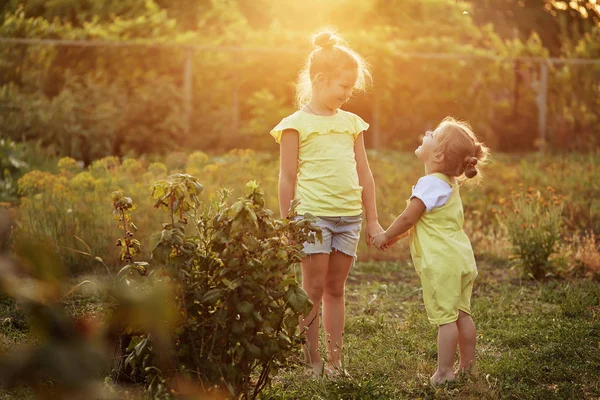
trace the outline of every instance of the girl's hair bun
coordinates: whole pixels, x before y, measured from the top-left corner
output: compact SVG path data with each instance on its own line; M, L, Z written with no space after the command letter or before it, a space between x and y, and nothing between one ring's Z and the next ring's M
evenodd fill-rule
M465 163L465 176L468 178L472 178L476 176L478 172L476 166L478 159L475 157L467 156L464 161Z
M329 32L325 32L318 34L315 36L313 41L314 45L315 45L324 49L331 48L338 43L337 37L333 34Z

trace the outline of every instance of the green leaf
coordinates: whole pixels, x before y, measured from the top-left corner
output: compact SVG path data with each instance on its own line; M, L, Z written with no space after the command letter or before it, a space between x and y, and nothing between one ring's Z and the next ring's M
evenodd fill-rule
M228 289L233 291L234 290L240 287L244 283L242 278L236 278L228 285Z
M254 309L254 307L250 302L246 301L242 301L237 304L236 307L237 310L241 315L246 316L250 315Z
M234 321L232 324L231 329L232 333L237 334L235 335L240 335L245 332L243 331L245 330L243 322L239 321Z
M172 250L170 246L165 245L160 243L153 249L152 254L152 258L158 262L162 264L166 264L168 260L168 256L169 256Z
M200 301L204 304L211 305L215 304L221 297L223 295L224 289L211 289L203 295Z
M279 332L278 335L279 339L283 341L285 343L289 345L293 344L292 343L291 339L285 333L281 332Z
M304 312L308 303L309 299L306 293L302 288L298 287L290 287L290 289L285 293L284 297L285 299L291 307L294 312L299 313Z
M261 351L259 347L251 343L246 341L244 344L245 347L250 354L256 358L259 358L261 355Z

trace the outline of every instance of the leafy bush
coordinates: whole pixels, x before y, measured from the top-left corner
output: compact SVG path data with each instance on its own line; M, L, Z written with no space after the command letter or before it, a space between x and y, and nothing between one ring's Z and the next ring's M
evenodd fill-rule
M565 271L569 276L576 277L586 277L593 280L600 280L600 248L597 236L592 230L585 232L576 232L567 240L559 246L559 260L563 261Z
M509 239L512 245L513 253L524 273L536 279L546 278L553 270L549 259L555 250L555 244L561 237L562 215L562 205L558 196L544 197L540 192L531 187L529 191L524 197L517 192L504 217L504 222L507 227Z
M18 181L24 174L33 169L40 169L46 171L52 171L56 169L56 159L39 143L18 143L3 137L0 141L0 203L18 204Z
M100 73L79 76L65 75L64 84L60 92L53 96L49 96L40 91L28 92L12 84L0 87L0 101L8 106L8 110L0 114L3 130L8 137L14 140L34 141L51 148L59 155L71 157L82 161L87 165L98 159L112 155L137 154L152 152L164 152L178 148L183 134L183 124L181 116L181 95L169 79L149 73L137 79L135 87L131 89L122 84L112 82Z
M27 163L23 160L22 145L19 145L10 140L4 139L0 139L0 202L4 202L7 203L16 201L17 195L17 183L18 175L21 175L23 171L29 167Z
M63 158L58 162L59 172L55 174L36 170L28 172L19 180L20 206L20 227L16 236L26 236L33 240L48 243L73 273L85 271L90 272L100 266L90 255L102 257L113 271L119 264L110 260L118 260L118 253L113 244L114 228L107 204L113 191L120 190L137 193L147 192L152 182L166 176L166 166L157 163L145 166L137 160L129 159L122 163L116 158L110 157L95 161L90 167L85 170L71 158ZM149 215L152 206L151 199L140 198L138 205L144 211L136 222L141 235L149 235L150 227L153 222ZM81 241L88 243L89 249L82 245Z
M589 277L600 281L600 251L598 241L595 234L592 232L586 232L582 239L579 247L575 256L577 261L581 266L585 274Z
M201 210L198 195L202 189L197 179L187 174L176 174L153 184L152 195L156 206L167 212L168 221L163 224L163 230L152 237L152 256L156 267L163 267L179 286L177 298L182 317L181 324L175 327L173 356L177 362L179 373L185 376L196 376L203 382L220 386L224 384L231 395L242 398L255 398L268 383L271 377L299 347L300 337L297 331L299 316L308 313L311 303L297 281L292 265L300 261L302 254L302 243L320 238L320 233L310 227L310 219L301 221L275 219L265 206L264 195L255 182L248 183L246 195L232 204L227 204L228 193L224 191L207 207ZM152 348L153 340L145 336L137 344L125 363L137 371L155 371L148 367L148 349ZM125 250L129 246L120 240L119 246ZM162 375L166 380L170 375L164 371Z

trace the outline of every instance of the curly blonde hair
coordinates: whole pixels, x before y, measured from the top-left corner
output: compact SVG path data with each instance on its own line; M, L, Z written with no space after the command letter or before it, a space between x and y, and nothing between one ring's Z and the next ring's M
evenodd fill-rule
M480 167L488 161L490 153L488 148L479 140L468 123L456 120L451 117L446 117L438 126L435 130L439 131L438 138L438 147L437 151L444 155L440 172L452 177L460 177L464 176L469 179L477 177L481 180Z

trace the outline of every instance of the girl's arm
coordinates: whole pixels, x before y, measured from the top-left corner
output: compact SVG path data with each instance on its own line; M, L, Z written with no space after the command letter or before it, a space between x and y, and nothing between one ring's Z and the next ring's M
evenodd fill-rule
M378 216L376 204L376 197L375 186L373 176L368 163L364 142L363 131L358 136L355 143L355 154L359 183L363 187L362 196L362 200L365 212L366 226L366 241L368 246L370 246L372 237L384 231L378 221Z
M413 197L407 207L401 215L399 215L386 231L374 238L374 243L379 249L389 242L402 237L406 236L407 231L413 226L414 226L419 219L426 208L424 203L420 199Z
M288 214L291 202L295 196L295 188L297 175L298 153L299 143L298 145L299 135L296 130L286 129L282 134L280 145L280 163L279 186L279 202L281 218L286 218Z

